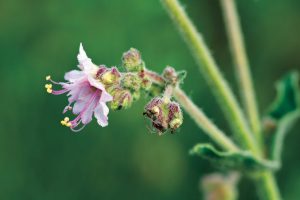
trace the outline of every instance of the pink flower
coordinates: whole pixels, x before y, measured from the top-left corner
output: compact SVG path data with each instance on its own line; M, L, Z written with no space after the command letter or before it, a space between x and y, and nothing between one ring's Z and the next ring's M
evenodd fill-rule
M52 84L47 84L45 85L47 92L55 95L59 95L67 93L68 99L69 104L64 109L63 113L67 112L68 110L72 110L73 114L77 115L75 119L71 120L67 117L61 121L61 124L71 128L71 130L76 131L82 130L85 125L89 123L92 119L93 113L97 120L98 124L103 127L108 126L108 117L109 109L105 103L113 100L112 96L106 91L105 87L96 76L98 71L103 70L93 63L91 59L87 57L86 53L83 48L82 44L80 44L79 53L77 57L79 64L78 66L81 70L73 70L65 74L64 79L69 82L56 82L52 80L50 76L46 76L46 80L50 80L54 84L59 85L63 88L60 90L52 90ZM81 124L84 124L80 129L74 129Z

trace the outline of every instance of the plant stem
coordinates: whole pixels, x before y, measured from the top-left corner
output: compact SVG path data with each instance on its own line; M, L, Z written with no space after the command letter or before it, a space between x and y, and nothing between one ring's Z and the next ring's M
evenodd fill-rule
M175 24L181 32L192 52L201 70L214 93L217 98L218 102L231 126L232 131L235 133L236 137L245 147L250 149L254 154L259 155L260 153L259 149L253 136L250 130L243 114L241 110L233 93L228 84L223 77L203 40L201 36L198 32L177 0L161 0L164 5L172 18Z
M201 129L202 129L219 145L224 149L230 151L238 151L239 149L232 141L232 140L227 137L207 116L203 113L201 109L198 108L180 88L176 87L173 92L173 94L176 99L180 104L186 111Z
M257 191L259 191L259 195L260 199L265 200L281 200L281 196L275 179L273 173L269 172L264 172L257 178L256 183Z
M248 118L250 122L250 126L255 135L257 141L261 144L263 143L261 129L261 125L259 117L259 114L256 102L255 92L253 88L253 84L252 82L250 69L245 48L244 41L241 29L238 15L234 0L220 0L223 12L225 23L230 44L233 58L235 65L236 71L236 75L238 80L238 84L240 87L240 91L243 102L246 112Z
M238 78L240 89L240 91L245 109L249 119L251 128L255 135L256 139L260 145L263 145L263 142L261 126L258 109L257 107L255 93L251 77L251 74L246 52L244 41L240 24L238 14L234 0L220 0L223 12L228 37L230 42L231 50L235 65L236 70L236 74ZM273 200L277 200L281 199L280 195L276 181L272 172L264 172L259 178L256 182L257 187L260 192L260 198L263 199Z

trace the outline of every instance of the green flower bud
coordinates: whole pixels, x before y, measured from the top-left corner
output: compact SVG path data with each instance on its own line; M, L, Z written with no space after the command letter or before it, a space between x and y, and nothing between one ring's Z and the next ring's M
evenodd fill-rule
M112 110L117 110L126 109L130 107L133 101L132 95L131 94L129 90L119 88L115 88L112 92L113 99L110 105Z
M139 91L141 86L142 81L140 77L137 74L133 73L126 73L123 77L121 83L123 87L130 89L134 91Z
M104 67L100 67L96 75L97 78L105 85L114 85L119 84L121 75L117 68L116 67L108 68Z
M132 93L133 100L136 101L140 98L140 91L136 91Z
M123 54L122 59L123 66L125 67L127 71L132 72L137 72L141 71L144 67L144 64L141 58L140 52L136 49L135 48L131 48L131 49Z
M176 72L174 68L170 66L167 66L164 70L162 74L162 75L167 83L170 84L175 85L179 83L182 83L185 77L186 77L186 73L187 72L183 71Z
M148 78L144 77L142 80L141 84L141 88L147 91L151 88L152 84L152 81Z
M174 68L169 66L167 66L164 70L162 75L169 84L175 84L177 81L177 74Z

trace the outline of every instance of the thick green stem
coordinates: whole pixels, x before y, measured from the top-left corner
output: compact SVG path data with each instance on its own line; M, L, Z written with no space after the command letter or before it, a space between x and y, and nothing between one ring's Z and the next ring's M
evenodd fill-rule
M263 145L262 133L261 126L258 109L257 107L255 93L253 86L249 64L247 57L244 41L240 24L238 14L234 0L220 0L224 16L227 32L228 37L230 42L231 50L235 65L236 70L236 74L238 78L240 89L240 91L245 109L249 120L251 128L255 135L256 139L260 145ZM279 191L277 186L276 181L272 172L265 172L260 176L256 182L257 189L260 191L260 198L268 200L277 200L281 199Z
M177 87L177 88L174 89L173 94L176 99L180 104L186 111L201 129L202 129L220 146L224 149L230 151L237 151L239 150L237 146L233 143L231 139L230 139L212 122L202 111L202 110L197 107L181 89Z
M260 199L265 200L281 200L281 196L279 191L278 188L276 181L272 172L264 172L255 180L256 182L257 192L258 190Z
M199 66L206 78L214 93L218 100L220 106L223 110L228 120L235 135L239 136L239 139L245 147L252 151L256 156L261 156L260 148L250 130L243 114L228 84L224 79L208 49L202 37L197 31L178 1L179 0L161 0L172 18L175 24L182 34L193 54ZM274 176L271 172L265 172L259 176L256 184L265 196L265 199L272 200L279 200L281 199ZM188 110L188 113L193 113L194 107L193 110ZM251 124L252 126L258 126L258 124ZM259 130L257 127L255 130Z
M203 39L194 26L177 0L162 0L162 1L173 20L175 24L181 32L192 52L199 66L207 81L211 87L217 99L220 106L225 114L227 120L230 124L233 132L237 138L243 145L245 148L249 148L254 154L259 155L260 153L259 149L253 136L250 130L243 114L232 91L220 72Z
M245 108L248 119L249 119L251 128L255 135L257 140L261 144L263 143L261 130L261 126L258 109L257 107L255 93L253 86L249 64L247 57L244 41L241 29L238 15L234 0L220 0L224 16L227 33L229 40L232 54L235 65L236 73L244 106Z

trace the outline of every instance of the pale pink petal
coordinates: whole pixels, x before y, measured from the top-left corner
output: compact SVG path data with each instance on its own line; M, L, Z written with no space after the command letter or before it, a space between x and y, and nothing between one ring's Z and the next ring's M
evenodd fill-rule
M68 98L70 104L71 103L77 100L81 97L84 97L86 94L91 93L91 89L89 84L88 81L81 81L83 82L78 82L71 84L69 84L68 89L71 91L68 93L69 99Z
M84 108L87 103L88 102L84 101L80 100L81 101L76 101L76 102L73 107L73 113L76 115L80 113Z
M64 77L65 79L66 80L71 82L75 82L77 80L81 78L84 78L82 77L86 74L84 72L76 70L72 70L72 71L66 73Z
M91 76L88 76L88 80L90 84L91 85L102 91L105 91L105 88L102 83Z
M102 102L108 102L113 100L113 98L110 94L105 91L102 91L101 97L100 100Z
M83 124L88 124L92 119L93 113L95 109L96 105L97 107L97 103L99 100L99 96L98 98L94 98L90 104L85 104L89 106L87 107L85 107L82 113L81 118Z
M92 71L94 71L98 69L98 65L97 67L93 62L92 64L92 61L87 55L84 49L83 48L82 43L80 43L79 53L77 57L79 63L78 67L82 70L87 72Z
M109 112L109 109L105 103L101 102L100 102L97 107L96 107L94 111L94 115L97 120L97 121L100 126L104 127L108 125L108 118L107 116Z

